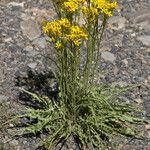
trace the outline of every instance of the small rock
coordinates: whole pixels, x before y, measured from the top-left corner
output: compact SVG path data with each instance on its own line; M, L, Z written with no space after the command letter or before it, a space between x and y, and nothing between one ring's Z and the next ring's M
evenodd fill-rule
M6 5L18 6L23 7L24 7L25 2L18 3L16 2L11 2Z
M121 81L117 82L114 82L113 85L115 86L126 87L127 86L127 82Z
M25 13L22 13L20 17L20 19L24 20L28 20L32 18L31 16Z
M37 65L38 64L34 62L29 64L28 63L28 67L32 69L36 69L35 68Z
M132 33L131 36L132 37L136 37L136 33Z
M27 46L23 49L23 54L24 52L27 56L31 57L29 56L34 57L40 53L34 48L33 47L32 45L29 45Z
M5 38L4 41L5 42L12 42L12 38L10 36L9 38Z
M1 67L0 72L0 83L4 82L4 81L6 77L6 72L7 68L6 70L7 64L5 62L1 61L0 62L0 69Z
M16 146L20 143L16 140L12 140L11 142L10 140L10 144L14 146Z
M150 124L146 124L148 125L145 125L146 130L147 128L148 135L150 138Z
M136 13L132 14L130 18L130 21L136 26L138 26L142 29L146 29L144 30L150 31L150 11L144 10L138 10L140 11L136 11Z
M92 143L88 143L88 147L90 150L94 150L93 144Z
M132 20L133 19L132 21L136 24L139 24L146 21L150 20L150 12L146 11L148 10L144 10L142 11L136 12L133 16Z
M150 48L149 48L145 50L147 51L146 52L150 53L148 52L150 52Z
M27 142L28 143L25 139L23 142L24 146Z
M116 58L113 53L107 51L103 51L102 53L101 51L101 57L106 61L114 62L116 59Z
M137 24L141 27L141 28L146 30L150 31L150 21L144 21L140 23Z
M10 123L9 126L10 127L14 127L14 125Z
M138 105L142 103L143 103L142 99L138 98L139 99L135 99L135 101Z
M111 17L108 21L108 22L111 26L111 29L118 30L123 29L121 28L125 28L126 24L127 21L125 17L118 16L115 16Z
M125 59L123 60L122 60L126 67L127 65L128 67L128 61L129 60Z
M137 40L143 43L143 45L150 47L150 35L143 35L138 37L137 36Z
M7 102L9 99L10 98L4 95L1 95L0 93L0 103Z
M12 53L16 53L17 51L21 51L21 47L17 45L13 44L12 44L8 46L8 48Z
M34 20L30 19L28 20L22 21L20 24L20 26L24 35L28 37L31 41L39 37L40 37L41 33L41 31L38 25Z
M119 71L120 70L116 67L113 69L114 75L117 75Z
M47 44L45 38L41 37L43 38L38 38L33 41L33 44L36 45L41 48L45 48Z
M29 45L25 47L24 50L25 51L29 52L33 50L33 47L30 45Z

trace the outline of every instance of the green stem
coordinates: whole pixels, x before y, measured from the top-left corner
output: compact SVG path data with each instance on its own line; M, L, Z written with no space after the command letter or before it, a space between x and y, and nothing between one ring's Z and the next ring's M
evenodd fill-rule
M94 35L91 34L92 30L92 25L89 23L88 29L89 33L88 41L87 42L87 55L86 62L84 70L84 75L85 73L84 78L84 83L88 85L89 81L90 71L92 63L93 51L93 46L92 48L93 44L92 43L93 41L92 36Z
M97 48L98 50L96 54L97 54L96 59L96 61L92 71L92 83L94 81L94 77L96 69L98 65L99 59L100 53L99 55L100 49L99 51L100 47L100 46L102 38L104 31L107 21L107 17L105 16L104 15L104 19L99 31L102 30L99 38L98 42L97 46L98 44Z

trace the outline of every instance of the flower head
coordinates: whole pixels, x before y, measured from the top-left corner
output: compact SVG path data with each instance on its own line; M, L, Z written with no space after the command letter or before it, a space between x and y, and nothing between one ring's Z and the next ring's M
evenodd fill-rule
M45 23L44 21L43 32L45 33L49 36L52 37L52 42L54 42L59 36L59 39L62 35L62 30L69 28L71 25L71 24L67 18L63 18L59 20L55 20L51 22Z
M61 36L62 32L61 34L61 26L58 21L54 20L56 21L49 22L44 26L43 27L43 32L50 36L55 36L53 37Z
M92 4L93 2L94 7L96 7L100 12L105 14L106 15L110 17L111 15L112 17L112 12L117 6L117 2L110 2L107 0L91 0Z
M70 21L66 18L63 18L59 20L58 23L60 23L61 26L65 28L69 28L71 25Z
M96 16L97 18L99 14L98 9L92 6L89 7L83 6L81 10L85 17L88 21L92 21L95 20Z
M64 2L63 5L64 10L65 10L70 13L72 13L79 9L79 8L82 3L84 3L85 0L68 0Z
M55 44L55 48L58 49L60 49L62 46L62 44L58 42Z
M87 40L88 39L88 35L87 35L82 27L76 26L71 26L69 34L66 35L67 39L68 40L72 42L77 46L79 46L81 44L81 40L83 39Z

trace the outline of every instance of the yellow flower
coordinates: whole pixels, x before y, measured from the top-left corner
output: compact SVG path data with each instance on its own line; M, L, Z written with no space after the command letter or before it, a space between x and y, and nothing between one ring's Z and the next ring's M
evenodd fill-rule
M44 33L51 37L51 40L50 41L54 43L55 42L56 42L58 38L62 38L64 28L65 29L66 29L70 28L71 24L67 18L63 18L59 20L55 20L51 22L44 22L43 31Z
M81 40L83 39L87 40L88 39L88 35L87 35L82 27L76 26L71 26L69 34L66 35L67 40L68 40L72 42L77 46L79 46L81 44Z
M56 42L55 38L53 36L50 40L50 42L54 42L52 43Z
M69 28L71 25L70 21L66 18L64 18L58 21L62 27L67 28Z
M85 0L68 0L63 3L63 8L64 6L65 11L72 13L79 9L80 5L83 3L84 3Z
M55 46L56 49L60 49L62 46L62 44L58 42L57 42Z
M99 14L98 9L93 7L94 6L87 7L83 6L82 9L83 10L81 10L85 17L88 21L92 21L95 20L96 16L97 18Z
M64 5L64 9L68 12L72 13L76 11L78 9L79 5L72 1L68 2L64 2L63 7Z
M111 15L112 17L112 12L117 6L117 2L110 2L107 0L91 0L92 4L93 2L94 7L96 7L100 12L105 14L106 15L110 17Z
M85 0L71 0L78 4L80 4L84 3Z
M56 21L48 22L43 28L43 32L50 36L54 35L52 36L56 37L57 36L61 36L62 35L61 30L61 25L57 22L59 21L54 20Z

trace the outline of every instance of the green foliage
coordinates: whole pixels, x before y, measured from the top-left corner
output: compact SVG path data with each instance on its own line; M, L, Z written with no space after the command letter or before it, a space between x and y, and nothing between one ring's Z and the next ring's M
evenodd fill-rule
M0 150L4 150L4 147L2 143L0 143Z
M78 138L80 148L84 150L88 149L88 144L91 143L94 147L102 150L106 150L111 143L111 139L112 139L114 135L118 135L133 136L138 135L134 125L143 123L143 120L134 117L134 113L138 112L138 108L134 109L131 105L123 103L117 98L121 93L125 91L130 88L117 88L105 86L91 86L85 90L82 83L75 85L78 86L78 91L76 91L76 96L75 98L77 102L74 106L70 106L70 103L66 103L60 99L60 101L56 102L49 100L43 98L34 93L24 90L27 94L31 95L34 100L38 102L42 102L44 107L41 109L27 108L26 112L24 115L16 117L15 119L22 117L28 118L28 119L33 122L26 127L21 130L20 134L27 133L41 133L45 131L49 132L47 140L41 142L38 146L44 145L48 150L50 150L53 145L57 145L60 142L68 139L72 135Z

